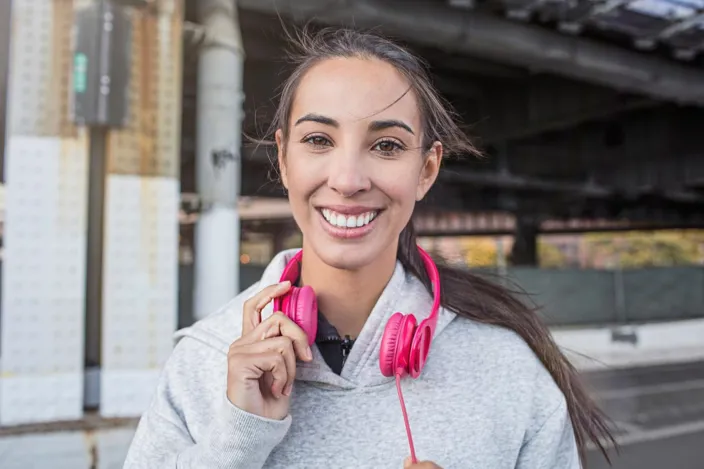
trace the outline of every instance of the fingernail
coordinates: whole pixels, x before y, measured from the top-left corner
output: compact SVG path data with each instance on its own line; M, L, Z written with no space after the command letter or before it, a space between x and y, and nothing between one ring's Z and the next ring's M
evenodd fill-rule
M284 390L283 393L285 396L290 396L290 395L292 391L292 383L291 383L287 385Z
M411 458L409 455L408 457L404 459L403 466L405 468L409 467L411 463Z
M283 287L287 287L291 285L291 282L289 280L285 280L287 281L280 282L279 286L283 288Z
M304 352L305 356L308 360L311 360L313 358L312 353L312 351L310 347L308 346L305 350Z

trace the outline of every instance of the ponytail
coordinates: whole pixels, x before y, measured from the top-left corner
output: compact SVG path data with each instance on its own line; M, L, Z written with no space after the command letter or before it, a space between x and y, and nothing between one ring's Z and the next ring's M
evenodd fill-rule
M601 438L609 440L616 446L607 424L608 419L588 394L580 379L579 373L561 352L548 329L537 314L535 309L531 309L513 295L513 291L472 273L438 264L441 288L441 305L460 316L481 323L494 325L506 328L515 332L525 341L546 368L566 398L567 407L573 425L582 463L584 464L586 443L589 439L598 446L606 459L611 462ZM430 293L431 285L418 250L412 219L400 234L397 257L405 269L421 280Z

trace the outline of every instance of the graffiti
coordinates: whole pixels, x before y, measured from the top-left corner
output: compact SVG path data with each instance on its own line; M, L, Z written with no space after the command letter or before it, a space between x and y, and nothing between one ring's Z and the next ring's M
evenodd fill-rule
M218 171L222 171L229 162L236 162L239 156L234 152L230 149L216 149L211 152L212 163L215 169Z

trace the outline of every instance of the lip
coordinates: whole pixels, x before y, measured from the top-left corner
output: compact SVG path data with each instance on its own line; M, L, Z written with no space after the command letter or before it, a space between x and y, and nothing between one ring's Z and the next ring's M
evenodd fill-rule
M375 228L377 221L383 212L380 210L376 217L366 225L361 227L347 228L336 227L327 222L322 213L322 208L338 211L333 208L326 206L327 207L322 207L317 210L319 220L324 231L328 233L333 238L350 240L362 238L366 236ZM359 213L363 213L378 209L372 209L366 208ZM359 214L357 213L347 212L351 215ZM338 212L343 214L346 212Z
M363 206L332 205L322 205L314 207L319 211L325 209L327 209L343 215L358 215L369 212L380 212L383 210L377 207Z

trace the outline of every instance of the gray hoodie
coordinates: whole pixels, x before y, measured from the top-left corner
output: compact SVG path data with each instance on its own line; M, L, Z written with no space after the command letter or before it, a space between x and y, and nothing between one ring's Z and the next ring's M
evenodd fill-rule
M218 312L177 333L178 342L163 371L151 405L141 419L123 468L129 469L378 468L401 468L409 448L394 379L384 377L379 370L379 346L386 321L396 311L415 314L419 322L429 315L432 299L420 282L399 264L352 348L340 376L331 371L315 345L311 364L299 362L289 415L283 420L269 420L239 410L226 399L227 348L241 333L242 303L266 285L276 283L294 249L277 254L258 283L240 294ZM405 378L402 385L418 460L431 460L443 468L508 469L573 469L580 468L575 439L564 397L545 368L519 336L502 328L479 324L441 309L435 336L423 374L416 380ZM271 305L264 310L264 317L271 313Z

